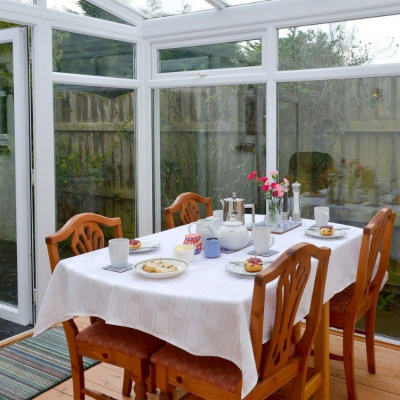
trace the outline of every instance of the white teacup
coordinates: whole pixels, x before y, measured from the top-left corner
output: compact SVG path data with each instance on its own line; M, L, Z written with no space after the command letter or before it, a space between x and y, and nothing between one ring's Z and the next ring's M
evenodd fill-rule
M265 227L253 227L252 232L254 250L255 250L256 254L261 255L266 253L272 247L275 242L275 238L271 234L272 231L271 228Z
M323 206L316 206L318 207L314 207L314 216L316 225L319 227L323 226L328 224L330 216L329 213L329 207Z
M111 265L114 268L122 268L126 266L128 260L129 252L129 239L125 238L116 238L114 239L110 239L108 243L109 247L109 253Z

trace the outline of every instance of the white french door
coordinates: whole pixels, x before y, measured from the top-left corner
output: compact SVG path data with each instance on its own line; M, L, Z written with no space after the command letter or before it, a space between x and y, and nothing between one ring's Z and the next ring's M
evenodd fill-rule
M30 181L31 161L29 111L29 76L27 36L27 28L18 27L0 30L0 318L24 325L32 323L32 298L31 215L31 185Z

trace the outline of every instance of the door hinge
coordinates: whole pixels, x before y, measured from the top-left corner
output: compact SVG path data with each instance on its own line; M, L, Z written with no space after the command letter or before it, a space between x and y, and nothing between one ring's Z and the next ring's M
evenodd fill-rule
M28 62L31 63L32 63L32 47L29 47L28 50Z
M31 186L34 186L35 184L35 171L33 170L31 170Z

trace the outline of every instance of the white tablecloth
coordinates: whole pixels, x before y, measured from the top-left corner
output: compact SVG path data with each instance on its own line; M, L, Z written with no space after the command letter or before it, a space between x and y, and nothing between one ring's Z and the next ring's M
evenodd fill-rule
M124 273L109 272L102 268L110 264L107 248L60 261L52 277L40 309L34 333L39 334L53 325L75 316L97 316L103 318L107 323L135 328L155 335L194 354L219 356L233 361L243 371L243 397L253 388L257 380L257 374L253 354L249 328L253 283L253 277L234 274L225 269L226 262L250 257L247 253L254 248L249 247L244 250L212 259L205 258L203 252L196 256L186 272L171 279L149 279L141 276L132 270ZM344 237L332 239L315 238L304 233L306 227L312 225L314 221L304 220L302 226L281 235L275 235L276 240L273 248L280 252L269 259L274 259L290 246L300 242L308 242L320 246L326 246L332 249L328 272L325 295L325 302L355 280L362 230L352 227ZM129 262L134 263L152 257L173 257L172 246L182 242L188 226L181 227L148 236L141 239L161 241L161 245L157 250L130 255ZM273 282L267 290L264 342L270 338L275 309L275 293ZM308 313L313 281L313 276L305 291L297 316L298 321Z

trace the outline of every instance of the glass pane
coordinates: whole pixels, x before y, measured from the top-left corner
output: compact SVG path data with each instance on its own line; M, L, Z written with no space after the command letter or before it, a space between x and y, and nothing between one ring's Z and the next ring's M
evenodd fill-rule
M227 68L245 67L252 66L257 66L261 65L261 40L251 40L247 41L197 46L159 50L159 72L170 72Z
M400 163L397 158L400 145L399 122L400 109L399 97L400 77L371 78L307 82L280 83L278 87L279 113L279 168L290 181L298 180L301 184L302 218L313 218L313 207L317 205L329 205L331 221L364 227L378 210L386 206L391 208L396 212L400 212ZM398 245L400 238L400 222L398 217L395 222L389 267L389 280L381 293L376 332L399 338L398 324L400 320L400 249Z
M221 208L220 199L231 196L233 191L245 199L247 203L256 203L258 212L263 212L266 208L262 193L257 193L246 178L249 172L256 169L265 172L265 160L266 88L264 84L248 85L163 89L159 91L160 101L160 142L161 154L155 157L160 159L161 180L160 191L162 210L171 204L179 194L188 191L211 197L214 209ZM163 212L159 211L163 220Z
M131 79L135 77L136 73L135 58L136 46L130 43L63 31L53 30L53 68L54 72L72 73L86 75L102 76Z
M226 3L227 3L234 6L239 5L250 4L254 3L270 1L271 0L227 0Z
M400 52L399 45L400 35L398 27L400 23L400 15L389 16L316 25L279 29L279 70L292 70L333 67L390 63L400 63Z
M135 91L121 89L56 85L54 89L55 125L56 213L57 228L61 227L73 215L84 212L94 212L110 217L121 217L123 224L123 230L125 237L135 237L136 224L135 215L135 174L136 168L135 141L135 108L136 96Z
M91 17L124 24L130 25L125 21L84 0L47 0L47 7L57 10Z
M125 2L146 15L152 18L164 17L165 16L174 15L185 14L193 12L216 9L204 0L133 0L125 0Z
M12 43L0 44L0 277L0 302L6 304L14 306L18 306L17 269L17 252L16 237L17 233L16 222L16 193L15 172L14 119L14 92L13 69L13 47Z

